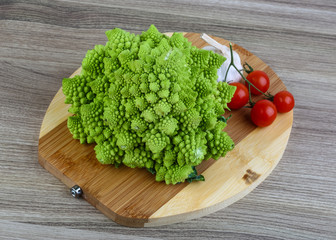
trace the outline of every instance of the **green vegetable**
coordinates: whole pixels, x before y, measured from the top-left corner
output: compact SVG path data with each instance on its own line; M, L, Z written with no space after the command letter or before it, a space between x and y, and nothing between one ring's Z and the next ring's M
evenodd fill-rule
M69 111L75 115L68 118L68 127L74 138L79 139L81 143L96 143L95 149L97 160L103 164L114 164L117 168L121 163L132 168L146 168L156 175L156 181L164 181L168 184L174 184L185 181L204 180L203 175L197 175L195 167L205 160L212 158L217 159L233 149L234 144L231 139L222 129L227 125L219 119L233 95L235 88L223 82L217 83L217 70L226 59L222 56L195 47L180 33L174 33L170 38L161 33L152 25L147 31L137 36L118 28L106 32L108 40L105 46L99 44L93 49L88 51L82 63L82 71L80 76L63 79L63 92L66 97L66 103L71 105Z

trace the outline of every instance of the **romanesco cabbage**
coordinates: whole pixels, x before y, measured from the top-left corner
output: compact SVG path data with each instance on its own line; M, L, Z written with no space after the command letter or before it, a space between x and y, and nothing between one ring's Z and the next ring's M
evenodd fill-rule
M224 82L217 83L217 70L226 59L210 51L202 50L195 47L180 33L174 33L170 38L159 32L153 24L148 30L137 36L118 28L105 32L109 41L105 45L98 45L88 51L82 63L82 71L80 76L62 79L63 92L66 97L65 103L72 104L69 111L75 115L68 118L68 127L74 139L79 139L81 143L96 143L95 150L98 161L103 164L114 164L117 168L121 163L132 168L146 168L156 174L156 181L164 181L168 184L174 184L192 179L203 179L196 174L195 167L205 160L212 158L217 159L224 155L234 147L234 143L223 129L227 124L217 119L223 114L235 91L235 87L231 86Z

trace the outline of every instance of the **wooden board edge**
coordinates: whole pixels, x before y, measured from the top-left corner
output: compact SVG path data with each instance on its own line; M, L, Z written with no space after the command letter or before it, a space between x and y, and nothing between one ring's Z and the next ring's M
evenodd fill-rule
M94 207L101 212L107 217L117 223L124 226L133 227L138 227L136 228L143 227L148 221L148 219L140 218L130 218L120 215L119 215L104 205L102 204L96 199L88 193L82 187L83 193L82 198L92 205ZM45 159L44 158L39 152L38 155L38 161L41 166L58 179L69 188L69 192L71 187L72 187L77 184L76 183L70 179L70 178L63 174ZM73 199L75 205L77 200L79 199ZM70 197L70 192L69 195Z
M54 168L54 166L48 163L40 153L38 153L38 160L40 165L44 168L50 173L62 182L69 188L75 185L77 183L75 183L70 179L65 176L66 175L61 174L61 172ZM62 180L63 179L65 180Z

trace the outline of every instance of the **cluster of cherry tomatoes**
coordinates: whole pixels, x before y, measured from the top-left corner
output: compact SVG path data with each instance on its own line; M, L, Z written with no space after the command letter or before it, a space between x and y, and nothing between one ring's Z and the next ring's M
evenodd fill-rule
M245 80L245 85L241 83L231 83L230 85L236 86L237 88L231 101L227 106L231 109L238 109L244 107L250 101L249 107L251 107L251 119L254 124L261 127L265 127L271 125L276 118L277 113L284 113L288 112L292 110L295 104L294 97L290 92L286 91L281 91L274 95L266 94L267 90L269 89L270 83L269 78L265 72L257 70L249 72ZM265 95L267 99L263 99L253 103L251 99L251 94L256 95Z

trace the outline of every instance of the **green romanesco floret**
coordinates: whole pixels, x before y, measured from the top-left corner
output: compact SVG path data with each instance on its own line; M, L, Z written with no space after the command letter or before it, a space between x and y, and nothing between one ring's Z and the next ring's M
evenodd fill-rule
M140 37L141 40L144 41L148 39L150 39L156 44L160 43L160 42L165 36L157 30L157 28L153 25L151 25L149 29L145 32L142 33Z
M223 82L217 83L217 69L224 62L225 58L212 52L196 48L180 33L175 33L170 37L159 32L153 24L148 30L139 35L135 35L118 28L113 29L106 32L108 40L105 45L98 45L88 51L82 62L82 73L78 76L64 79L62 85L67 104L71 104L69 111L75 115L68 118L68 127L74 139L78 139L82 143L96 143L95 150L98 161L103 164L112 164L116 166L123 164L132 168L146 168L156 175L155 180L164 181L168 184L175 184L189 180L203 180L197 173L195 167L210 158L218 159L232 149L234 145L232 140L223 130L227 124L217 119L222 115L233 95L235 88Z
M197 106L197 108L199 111L202 119L201 124L205 126L207 130L210 130L214 128L217 123L217 120L218 116L216 112L214 107L215 105L215 99L213 98L209 98L201 104Z
M95 93L96 95L100 95L100 98L102 98L106 95L107 97L110 84L109 79L105 76L100 75L93 81L92 81L89 83L88 84L91 88L94 94Z
M181 49L189 49L191 46L191 42L189 42L187 38L184 37L182 33L173 33L173 34L169 40L169 45L170 43L171 47L175 47ZM189 50L188 52L190 52Z
M123 128L123 126L126 120L125 115L125 107L122 105L110 104L110 105L105 107L103 117L105 121L111 129L119 129Z
M150 152L146 151L145 146L143 145L140 146L131 151L127 151L125 152L125 156L123 162L126 166L133 168L153 168L154 164L154 161L151 156Z
M188 134L182 133L180 137L180 141L177 145L179 149L177 157L177 161L180 166L187 164L194 166L200 164L207 152L206 139L205 140L206 133L198 130L199 131L192 131Z
M154 109L155 112L158 116L162 117L167 115L171 110L171 104L167 102L167 100L165 99L160 100L158 103L155 104Z
M168 167L172 165L177 163L177 152L174 148L173 145L169 145L165 148L163 160L163 165L166 167Z
M166 135L170 136L174 135L175 132L178 128L178 120L172 117L166 117L162 119L158 125L158 127L162 133L166 134Z
M82 123L85 129L85 133L92 138L99 137L99 135L103 134L104 126L103 110L103 106L102 103L98 102L97 103L93 102L89 104L82 105L80 109L80 114L82 121ZM91 139L90 142L92 141Z
M118 147L123 150L125 151L128 150L132 150L137 144L140 141L135 132L129 131L122 129L124 130L122 130L116 134L117 142Z
M145 121L145 120L140 117L138 117L134 118L131 122L131 127L135 132L140 133L144 132L148 127L149 125L150 124Z
M160 117L155 113L155 109L154 111L153 107L148 107L147 109L143 111L141 115L146 122L153 122L158 121L156 120Z
M92 81L91 77L87 76L78 76L78 75L72 78L64 78L62 82L62 89L65 96L66 96L65 103L73 105L69 108L69 112L76 114L78 114L80 109L81 105L86 104L92 102L95 97L95 95L92 90L90 86L91 81Z
M207 138L208 142L207 140L208 148L209 148L211 152L207 155L206 159L213 158L216 160L228 151L232 150L234 146L234 143L227 133L223 131L216 131L214 132L208 133Z
M70 116L67 121L67 126L73 136L74 139L79 139L81 144L86 143L87 134L84 132L84 128L82 124L81 118L78 116Z
M153 154L159 153L166 147L169 142L169 138L166 135L159 132L154 129L152 130L147 132L146 136L143 139L144 142L145 140L146 145L150 150Z
M225 109L228 109L227 102L228 104L231 100L235 92L237 87L235 86L229 85L228 83L224 82L218 82L217 91L218 89L216 96L217 94L217 98Z
M145 98L144 96L137 96L139 97L135 97L134 102L135 106L141 111L145 110L147 108L148 104L148 103Z
M157 171L156 174L156 181L164 181L168 184L176 184L182 182L184 182L193 171L193 168L189 165L180 166L175 164L174 165L170 165L169 167L164 166L160 166Z
M134 34L130 34L130 33L119 28L115 28L106 32L106 35L109 41L106 44L106 52L109 56L113 58L113 56L118 56L122 51L131 49L133 50L137 48L139 43L139 36L137 39Z
M121 163L124 155L124 151L119 148L118 147L116 143L117 139L113 136L109 138L103 142L96 145L94 149L96 153L96 156L99 162L103 164L114 164L117 168Z
M105 53L106 51L105 46L101 45L96 45L94 49L88 51L85 57L82 62L82 70L84 75L87 75L93 77L91 78L95 78L104 73L104 63Z

